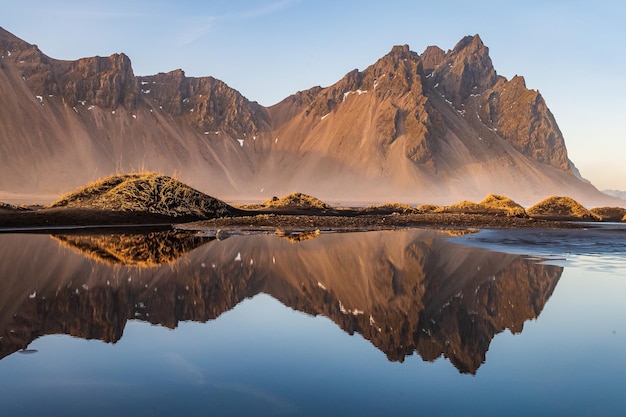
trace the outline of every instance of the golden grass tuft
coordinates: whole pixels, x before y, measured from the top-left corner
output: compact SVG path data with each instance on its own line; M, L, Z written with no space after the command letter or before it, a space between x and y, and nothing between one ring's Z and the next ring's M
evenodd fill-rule
M425 213L433 213L440 209L440 206L435 205L431 204L424 204L417 206L417 208L420 212Z
M589 211L597 216L603 221L615 222L624 221L623 219L626 217L626 209L621 207L596 207L598 208L593 208Z
M594 214L579 203L570 197L556 196L551 196L539 202L525 211L532 217L563 219L598 220L602 219L598 215Z
M377 205L371 205L364 208L367 210L378 210L403 214L417 214L422 212L417 208L407 204L395 203L384 203Z
M204 194L170 177L151 172L110 176L87 185L67 194L48 207L56 207L81 208L129 212L143 212L178 217L213 218L231 215L235 212L234 208L219 200Z
M332 208L330 205L316 198L299 192L295 192L283 197L274 197L263 202L261 206L272 208L291 208L314 209L331 210Z

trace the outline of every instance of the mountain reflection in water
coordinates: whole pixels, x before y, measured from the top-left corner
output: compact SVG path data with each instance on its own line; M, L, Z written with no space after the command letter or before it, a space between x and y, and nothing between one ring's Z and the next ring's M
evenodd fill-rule
M35 339L46 334L62 334L114 343L120 339L127 321L132 319L175 328L180 321L206 321L215 319L247 298L264 292L290 308L313 315L324 315L349 334L359 333L394 361L400 361L416 352L427 362L445 356L462 373L475 373L482 363L493 337L508 328L513 332L521 332L524 322L539 315L561 276L562 267L538 264L536 260L450 243L445 232L431 230L406 230L323 234L313 239L301 241L284 239L271 235L234 236L221 241L182 232L154 232L149 234L88 236L0 235L0 277L0 358L26 348Z

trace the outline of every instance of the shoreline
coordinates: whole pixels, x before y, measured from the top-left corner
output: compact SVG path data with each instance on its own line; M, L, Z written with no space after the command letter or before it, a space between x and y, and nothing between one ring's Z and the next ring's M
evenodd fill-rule
M366 211L357 209L336 210L300 209L280 210L251 210L235 216L210 219L202 219L190 217L174 217L142 212L124 212L101 210L65 208L16 211L10 210L0 211L0 233L38 233L66 231L81 231L126 229L151 227L172 228L191 231L224 230L231 232L273 232L277 230L294 231L357 231L395 229L409 227L484 228L576 228L589 227L589 223L582 224L583 219L575 220L570 218L558 219L545 219L526 217L513 217L500 214L468 213L402 213L379 210Z

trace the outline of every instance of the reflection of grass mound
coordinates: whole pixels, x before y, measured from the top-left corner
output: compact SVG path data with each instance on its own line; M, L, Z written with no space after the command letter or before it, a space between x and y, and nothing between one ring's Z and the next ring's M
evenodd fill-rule
M314 197L301 193L296 192L280 198L274 197L263 202L262 205L267 208L290 208L313 209L318 209L329 210L333 208L326 203Z
M278 237L282 237L292 242L300 242L306 240L312 239L318 237L321 233L319 229L313 230L298 231L296 232L288 231L281 229L277 229L274 234Z
M599 216L595 215L573 199L569 197L552 196L543 200L526 210L531 217L536 217L556 219L590 220L599 220Z
M526 215L524 208L509 198L504 196L490 194L478 204L470 201L464 201L448 206L437 207L433 209L434 212L447 213L481 214L503 214L508 216L523 217Z
M393 203L384 203L379 205L373 205L365 207L366 210L373 210L392 213L409 214L416 214L422 212L417 208L413 207L407 204Z
M159 175L155 173L145 173L111 176L89 184L64 196L49 207L84 208L102 210L133 212L143 212L164 215L174 217L187 217L212 218L232 215L235 211L232 207L217 199L206 195L170 177Z
M626 209L619 207L598 207L590 210L590 212L599 217L602 221L615 222L624 221L626 218Z
M175 231L167 231L163 232L154 232L146 234L121 234L99 235L58 235L53 237L58 241L88 257L107 264L131 265L145 267L152 267L167 263L171 263L192 250L209 241L210 239L185 232Z

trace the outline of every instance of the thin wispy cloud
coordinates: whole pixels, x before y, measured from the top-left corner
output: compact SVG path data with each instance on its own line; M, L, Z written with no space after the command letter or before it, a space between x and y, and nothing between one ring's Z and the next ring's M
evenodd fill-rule
M193 43L204 36L211 30L215 23L218 18L210 16L207 16L196 21L192 26L187 28L177 35L174 42L175 46L185 46Z
M297 2L296 0L282 0L284 1L275 2L256 9L247 10L234 16L244 19L250 19L264 16L269 15L286 8Z
M186 46L200 39L208 33L218 22L224 22L242 20L248 20L267 16L282 10L298 2L300 0L284 0L271 3L258 8L250 9L234 13L230 13L219 15L206 16L195 19L195 22L187 29L180 33L177 37L176 46Z

